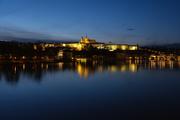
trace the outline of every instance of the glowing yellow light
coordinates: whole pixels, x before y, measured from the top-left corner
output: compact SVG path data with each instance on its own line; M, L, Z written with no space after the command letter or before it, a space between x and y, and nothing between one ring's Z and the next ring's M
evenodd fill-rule
M87 59L85 58L76 58L76 61L83 63L86 63L87 61Z
M81 78L82 77L87 78L89 76L89 72L87 68L84 67L80 64L78 64L77 67L77 71Z
M161 61L157 64L159 65L160 69L164 69L165 67L165 61Z
M116 45L112 45L111 49L113 50L117 50L117 46Z
M63 47L66 47L66 44L62 44Z
M25 55L24 57L23 55L22 59L26 59Z
M111 66L110 71L112 72L116 72L117 71L117 67L115 66Z
M81 51L83 47L83 45L79 43L70 43L72 44L68 44L68 47L75 49L79 51Z
M174 67L174 62L173 61L169 61L169 65L170 69L173 69Z
M25 66L26 67L24 63L23 65L23 70L25 70Z
M155 69L156 67L156 62L150 61L150 67L151 69Z
M131 46L130 45L129 50L137 50L137 46Z
M35 45L33 46L34 50L37 50L37 46Z
M65 63L62 62L58 63L59 70L60 69L62 69L64 64Z
M58 57L63 57L63 51L59 51L58 53Z
M127 70L127 66L126 65L122 65L120 68L121 73L122 72L125 72Z
M121 50L126 50L127 48L127 46L123 45L121 46Z
M129 66L129 70L132 72L137 72L137 65L135 64L130 64Z
M14 68L14 72L16 73L17 72L17 68L15 66Z
M44 64L41 64L41 68L44 68Z

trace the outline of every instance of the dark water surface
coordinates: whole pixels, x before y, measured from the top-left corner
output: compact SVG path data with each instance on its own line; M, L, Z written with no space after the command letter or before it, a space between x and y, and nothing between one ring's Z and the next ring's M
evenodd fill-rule
M0 64L0 120L13 119L11 120L21 119L25 120L30 119L63 119L84 119L82 120L91 119L91 120L98 119L109 119L107 120L116 119L154 119L167 118L171 119L176 118L180 118L180 63L168 62L139 62L102 63L97 62L85 63L55 63L45 64L41 63L31 64L12 64L8 63L4 64Z

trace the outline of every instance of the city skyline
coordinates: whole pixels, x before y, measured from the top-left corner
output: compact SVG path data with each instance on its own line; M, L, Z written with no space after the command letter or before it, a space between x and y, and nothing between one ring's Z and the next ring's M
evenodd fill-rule
M17 120L21 119L36 120L114 120L150 119L155 120L179 118L180 100L180 33L180 0L0 0L0 98L0 117L3 120Z
M158 44L175 43L179 43L180 36L179 34L180 26L179 19L180 21L180 16L178 13L180 10L179 6L180 2L177 0L159 0L157 1L153 0L149 1L141 0L136 1L128 0L122 0L118 1L114 0L107 0L103 1L99 0L86 1L78 0L75 1L69 0L68 1L62 0L61 1L57 0L49 1L51 0L42 1L44 0L28 0L30 1L16 0L12 1L6 0L0 0L0 39L10 37L51 40L79 40L80 37L87 34L89 36L101 42L108 42L110 41L114 43L141 44L139 45L150 44Z

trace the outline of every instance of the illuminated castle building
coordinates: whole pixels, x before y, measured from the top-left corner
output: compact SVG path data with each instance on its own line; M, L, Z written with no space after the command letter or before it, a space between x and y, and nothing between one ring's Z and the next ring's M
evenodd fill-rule
M40 44L40 45L45 52L46 47L47 48L52 47L62 47L74 50L80 51L84 50L89 46L91 46L100 50L104 49L107 50L111 51L122 50L128 50L133 51L138 50L138 45L134 45L122 44L106 43L102 43L95 41L97 40L91 39L90 39L86 36L87 37L82 37L79 42L73 42L57 43L46 43ZM37 45L34 45L34 49L37 50Z
M63 43L62 45L63 47L67 47L80 51L84 49L89 45L90 45L95 48L100 49L105 49L110 51L123 50L138 50L138 45L132 45L124 44L120 44L106 43L108 44L104 43L96 42L97 41L93 39L89 39L86 35L86 37L82 37L80 41L81 42L69 43Z
M97 43L96 40L92 39L90 39L86 36L87 37L82 37L80 41L81 44L93 44Z

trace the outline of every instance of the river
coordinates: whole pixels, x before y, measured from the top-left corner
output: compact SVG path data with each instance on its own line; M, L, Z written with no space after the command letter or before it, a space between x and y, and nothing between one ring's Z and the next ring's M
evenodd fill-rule
M33 63L26 64L0 63L0 119L4 120L9 119L21 119L25 120L32 119L63 119L81 119L85 120L90 119L109 119L107 120L116 119L143 119L178 118L180 110L180 63L172 62L144 62L140 61L116 62L106 63L94 61L89 63L84 62L78 63Z

